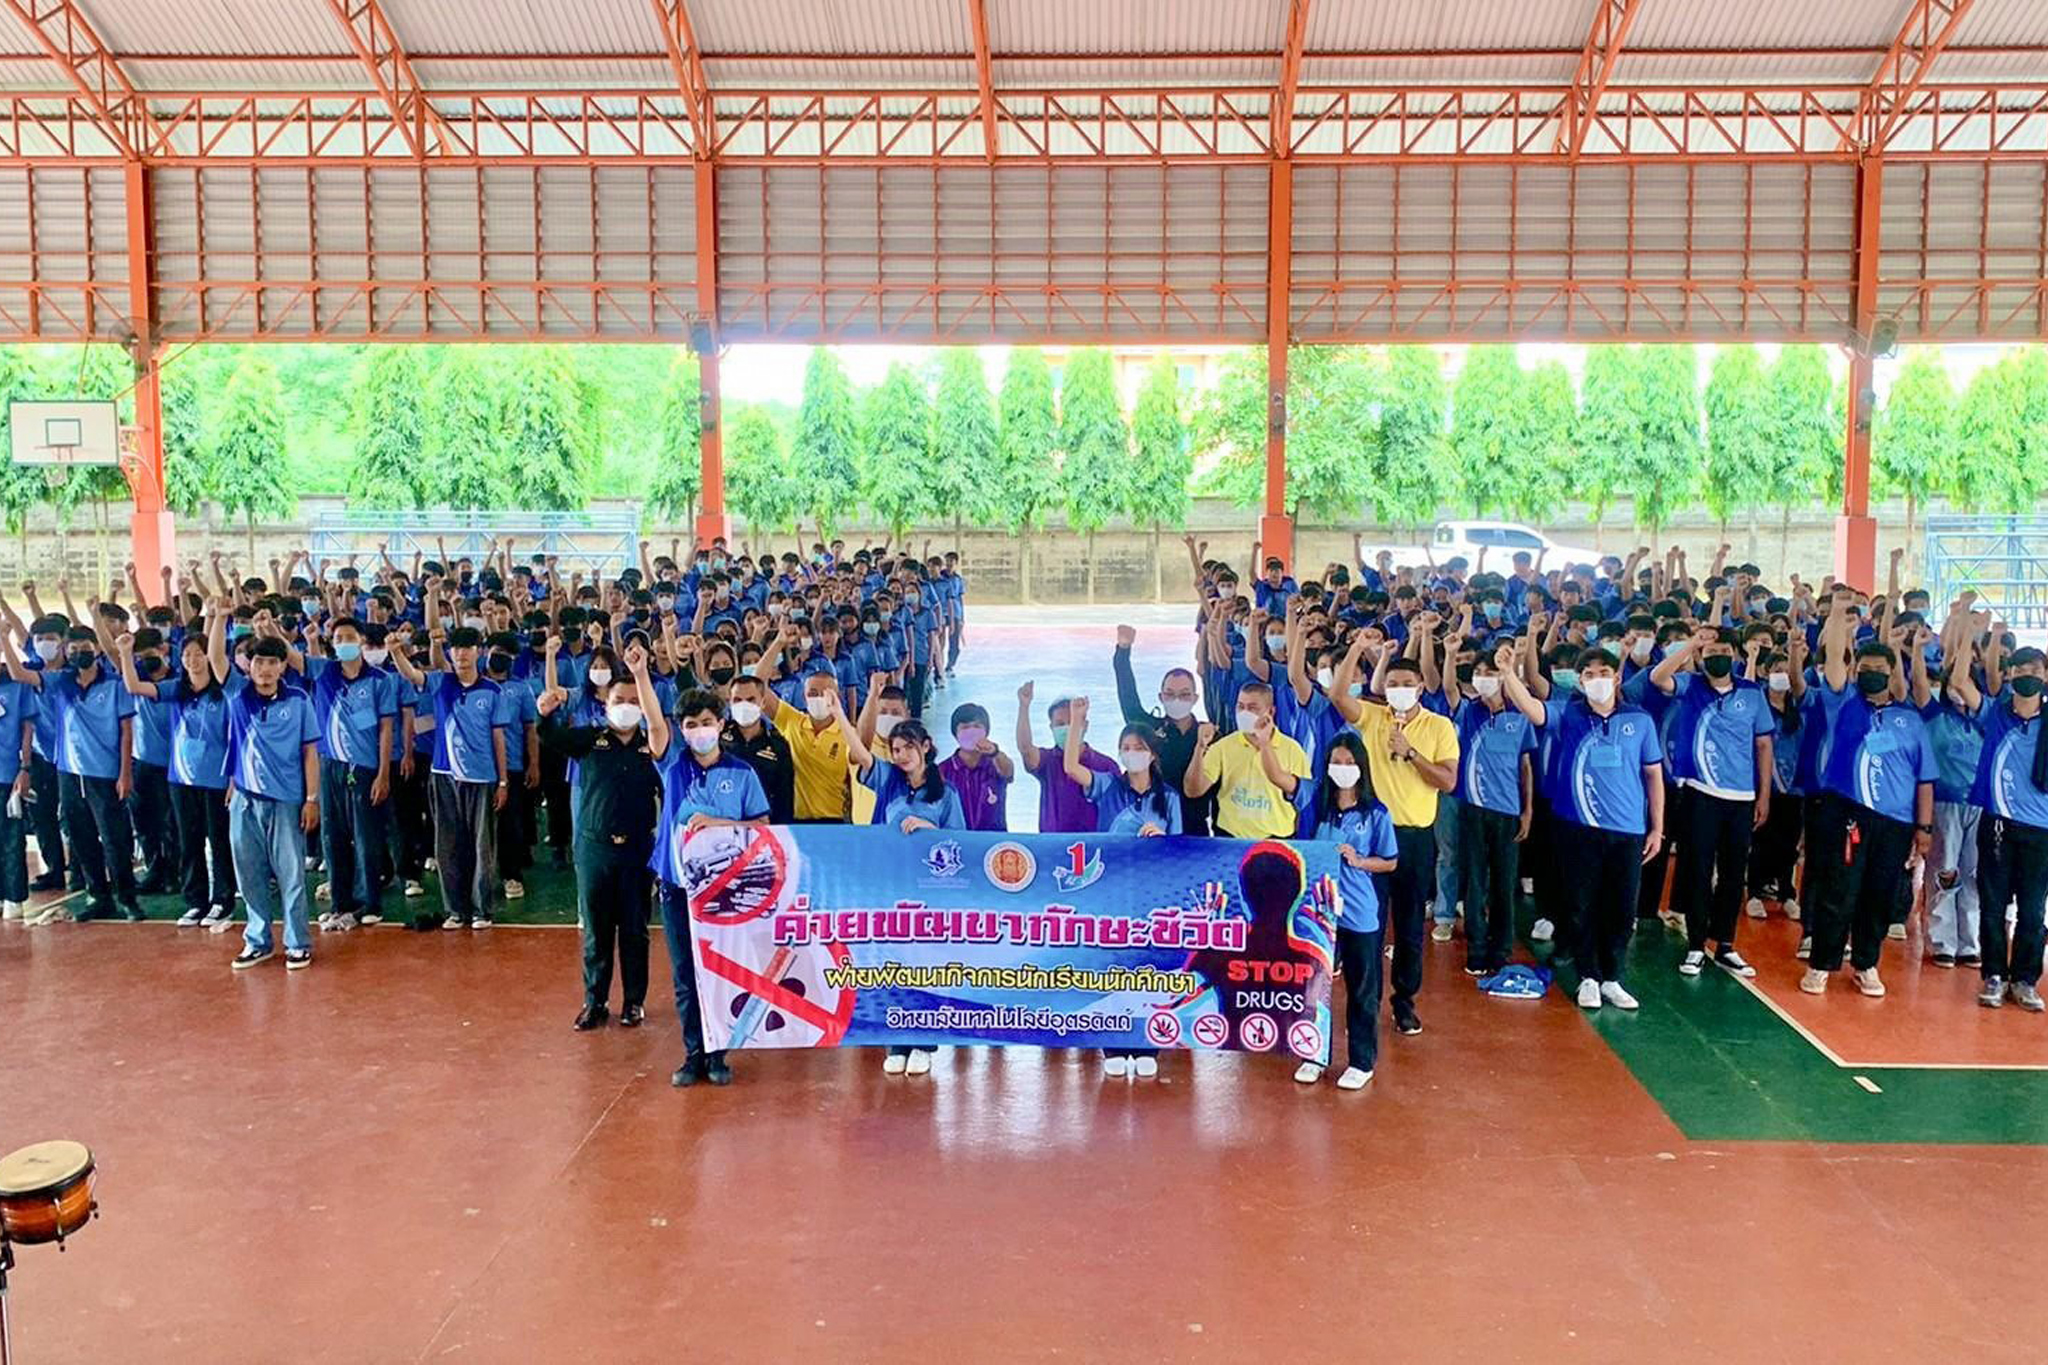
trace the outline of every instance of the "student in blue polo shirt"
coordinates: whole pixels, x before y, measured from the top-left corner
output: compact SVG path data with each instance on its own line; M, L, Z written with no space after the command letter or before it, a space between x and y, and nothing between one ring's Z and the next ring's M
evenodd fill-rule
M134 699L100 658L95 631L89 626L74 626L68 630L62 668L24 669L8 647L7 661L15 680L39 690L39 708L55 715L56 757L64 819L72 838L71 854L85 876L88 904L73 915L79 920L111 915L116 907L129 920L142 921L133 867L134 835L125 801L133 788Z
M158 895L169 889L179 859L168 780L171 708L167 701L138 697L135 702L133 786L128 805L144 869L137 888L139 895ZM172 644L162 629L147 625L132 635L132 655L138 675L146 679L169 677ZM124 657L119 641L127 637L102 631L102 647L117 661Z
M1651 685L1674 699L1667 741L1671 776L1686 793L1678 811L1676 903L1686 923L1688 945L1678 971L1696 977L1703 969L1711 941L1716 965L1739 976L1753 977L1756 971L1735 949L1753 833L1769 817L1777 720L1761 687L1752 679L1736 677L1736 631L1708 626L1673 646L1650 673Z
M251 646L248 676L230 680L227 711L230 829L237 880L248 909L243 949L231 962L236 971L253 967L273 955L271 922L283 915L287 969L308 968L312 962L310 910L305 878L306 837L318 827L318 721L307 695L282 684L289 651L284 639L268 635Z
M1996 1008L2004 997L2034 1013L2044 1009L2038 983L2043 963L2044 912L2048 912L2048 744L2041 743L2044 681L2048 667L2041 650L2028 647L2015 650L2004 662L2005 690L1995 698L1982 698L1965 667L1953 671L1950 684L1977 701L1984 726L1983 748L1970 794L1971 804L1982 812L1978 836L1979 933L1983 962L1979 1004ZM2008 936L2005 911L2010 903L2016 910L2016 926Z
M1633 928L1642 867L1662 847L1664 811L1663 752L1654 723L1643 709L1619 701L1619 679L1612 655L1603 648L1591 648L1578 655L1576 691L1541 702L1512 670L1503 672L1503 686L1514 705L1545 731L1550 747L1545 777L1564 889L1577 926L1578 1004L1589 1011L1608 1003L1624 1010L1637 1009L1637 1001L1622 985L1623 964Z
M0 678L0 785L6 792L0 803L0 919L13 920L24 919L29 890L26 866L27 799L31 788L30 766L32 761L38 695L34 688L9 677Z
M444 911L443 930L492 928L496 887L495 814L508 800L506 741L497 685L478 671L483 634L471 626L458 627L439 639L438 614L430 600L431 671L421 671L401 655L392 655L400 673L422 693L421 708L431 710L434 722L431 791L435 859Z
M1339 844L1338 890L1341 898L1337 927L1338 960L1346 991L1347 1066L1337 1079L1339 1089L1359 1090L1371 1081L1376 1067L1379 1011L1384 960L1384 922L1379 888L1397 865L1398 847L1391 816L1376 796L1370 780L1364 741L1350 730L1332 738L1315 806L1314 840ZM1296 1069L1295 1081L1311 1085L1322 1077L1325 1068L1307 1060Z
M327 635L332 657L309 657L310 695L319 726L321 842L328 873L332 910L321 918L320 927L327 931L344 931L383 920L383 894L391 875L387 823L390 807L392 737L398 723L398 680L396 675L366 662L363 626L351 616L334 621Z
M541 779L537 687L533 680L513 677L518 639L508 631L488 640L484 673L500 687L500 722L504 728L507 777L507 799L497 814L498 873L509 901L526 896L523 879L530 864L535 834L533 807Z
M170 708L169 790L180 856L179 883L185 910L178 922L182 927L203 924L223 932L231 918L236 893L228 805L228 770L227 695L211 667L208 636L187 632L179 648L180 671L171 679L144 679L133 667L129 650L122 650L123 681L133 696ZM213 615L210 632L224 642L225 614Z
M1940 696L1921 698L1924 687L1916 688L1916 696L1938 764L1934 795L1935 838L1925 872L1928 913L1929 960L1939 967L1981 966L1979 883L1979 857L1983 812L1970 801L1984 746L1983 695L1969 677L1977 659L1974 643L1959 631L1967 624L1969 612L1951 612L1950 627L1944 630L1944 683Z
M656 827L651 866L657 878L664 932L671 964L675 1000L685 1048L685 1061L671 1075L671 1085L686 1088L701 1079L720 1086L731 1083L732 1074L724 1052L706 1052L698 1007L687 893L684 889L685 846L690 836L703 828L766 825L769 811L767 797L751 764L721 748L726 706L715 692L692 688L680 694L676 706L682 744L673 743L674 733L658 707L647 710L648 746L663 780L662 808Z
M1933 783L1938 767L1921 715L1902 699L1894 650L1873 639L1849 652L1836 647L1823 654L1823 686L1832 693L1854 692L1840 703L1820 780L1821 808L1806 854L1816 873L1809 967L1799 985L1809 994L1825 993L1830 975L1842 965L1845 943L1853 935L1852 965L1858 990L1873 998L1886 994L1877 970L1882 944L1906 875L1909 856L1927 854L1933 830Z
M1513 644L1502 645L1491 657L1482 652L1472 664L1473 699L1460 699L1453 718L1458 733L1460 761L1455 791L1458 826L1456 842L1460 895L1466 912L1467 974L1482 976L1498 972L1510 958L1514 943L1514 902L1520 879L1520 850L1529 833L1533 813L1534 757L1538 748L1536 728L1520 710L1507 704L1501 676L1516 669Z

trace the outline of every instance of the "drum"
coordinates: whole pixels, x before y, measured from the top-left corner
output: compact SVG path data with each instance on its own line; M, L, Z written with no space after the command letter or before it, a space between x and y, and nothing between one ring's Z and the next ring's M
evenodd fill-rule
M94 1163L85 1145L64 1139L29 1145L0 1159L0 1238L24 1244L59 1242L80 1229L97 1211L93 1195Z

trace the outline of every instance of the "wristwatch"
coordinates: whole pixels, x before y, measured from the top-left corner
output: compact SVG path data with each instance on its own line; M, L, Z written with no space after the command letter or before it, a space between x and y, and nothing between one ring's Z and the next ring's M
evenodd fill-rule
M1935 831L1935 826L1930 823L1925 823L1921 824L1916 824L1915 828L1917 832L1932 835Z

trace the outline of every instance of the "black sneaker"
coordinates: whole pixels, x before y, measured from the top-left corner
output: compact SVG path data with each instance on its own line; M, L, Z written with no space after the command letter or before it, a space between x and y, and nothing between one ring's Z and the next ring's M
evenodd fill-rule
M610 1016L607 1006L600 1005L586 1005L576 1017L573 1026L576 1031L588 1031L599 1028L607 1022Z
M231 967L236 970L251 968L271 958L275 950L271 948L257 949L247 946L232 960Z
M300 970L308 968L312 965L313 957L311 950L307 949L287 950L285 957L285 963L287 970Z
M1955 955L1943 952L1937 952L1931 956L1931 961L1934 966L1944 968L1954 968L1957 964L1957 959Z
M694 1085L704 1074L703 1062L694 1059L687 1061L672 1073L671 1083L674 1088L685 1088Z
M137 901L130 900L120 904L119 909L122 916L129 922L144 922L147 917Z
M620 1026L626 1028L634 1028L640 1026L644 1020L644 1008L638 1004L624 1006L619 1017Z
M64 889L66 882L65 874L58 872L46 872L33 879L30 883L30 890L35 891L55 891Z
M94 919L113 918L114 908L110 900L89 900L83 905L74 909L73 916L75 921L82 922Z
M568 871L569 865L565 850L560 848L553 848L551 852L550 864L553 870L560 871Z
M704 1070L705 1078L714 1086L726 1086L732 1082L733 1074L729 1066L723 1059L707 1059Z
M1982 967L1982 959L1979 953L1963 953L1956 956L1956 965L1960 968L1976 969Z
M1406 1036L1414 1036L1422 1032L1422 1024L1412 1004L1397 1001L1393 1008L1393 1016L1396 1032Z

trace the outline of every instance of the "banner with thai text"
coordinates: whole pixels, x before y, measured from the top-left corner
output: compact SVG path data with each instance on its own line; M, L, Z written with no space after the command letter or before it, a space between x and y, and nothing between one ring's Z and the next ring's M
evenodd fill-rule
M706 1048L903 1044L1148 1048L1274 1052L1326 1063L1329 1049L1331 969L1338 904L1335 845L1218 839L923 831L909 836L885 827L806 826L700 830L685 846L685 876Z

